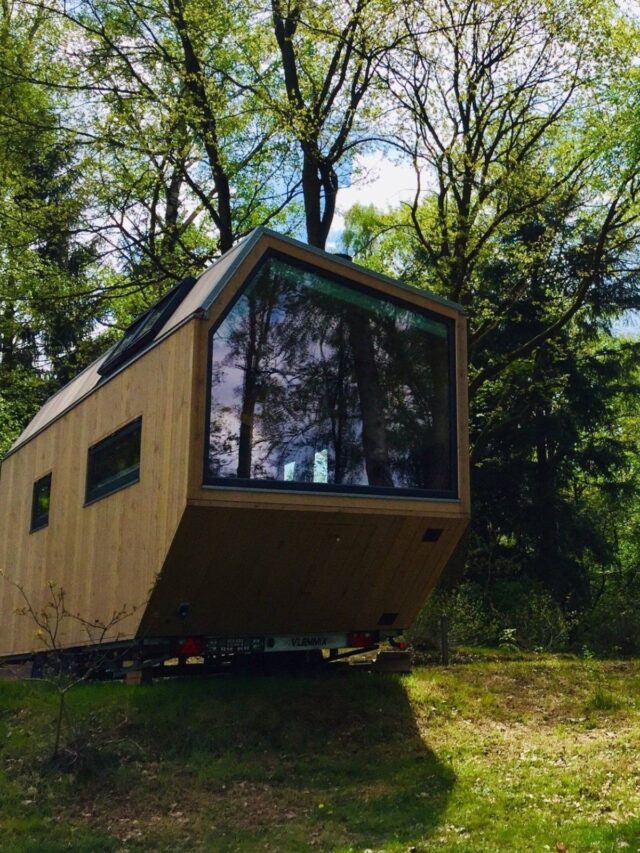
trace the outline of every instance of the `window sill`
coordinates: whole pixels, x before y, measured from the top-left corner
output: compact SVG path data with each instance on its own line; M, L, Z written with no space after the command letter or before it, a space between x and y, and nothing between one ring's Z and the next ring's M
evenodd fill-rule
M108 497L140 482L140 477L138 476L137 478L126 482L116 486L103 494L86 499L82 508L90 506Z
M269 485L265 482L255 481L257 485L249 485L245 480L230 480L204 481L201 486L204 490L217 490L270 493L279 493L283 495L310 496L326 496L351 499L370 498L382 500L418 500L457 503L461 502L460 497L454 493L423 490L397 489L389 489L385 491L366 487L354 488L332 488L330 484L324 485L317 484L306 487L302 484L286 484L281 481L274 481L274 485Z

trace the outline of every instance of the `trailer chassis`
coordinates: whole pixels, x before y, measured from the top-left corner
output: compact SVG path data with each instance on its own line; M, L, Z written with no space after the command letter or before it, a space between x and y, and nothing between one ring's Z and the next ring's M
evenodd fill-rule
M95 646L80 646L34 652L1 658L0 665L31 665L31 677L37 679L61 676L86 680L105 680L130 679L132 673L144 673L146 677L170 677L184 674L215 673L237 670L257 671L328 666L354 656L378 650L381 642L387 641L397 647L400 630L368 631L312 633L300 635L285 635L230 637L199 636L142 638L105 642Z

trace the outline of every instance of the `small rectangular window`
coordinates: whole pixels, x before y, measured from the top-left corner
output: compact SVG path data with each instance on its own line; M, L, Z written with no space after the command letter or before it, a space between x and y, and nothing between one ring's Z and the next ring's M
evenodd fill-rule
M49 514L52 474L50 473L35 482L33 488L32 504L31 523L31 530L34 531L47 526L49 522Z
M141 418L138 418L91 447L88 452L86 503L92 502L138 481L140 476Z

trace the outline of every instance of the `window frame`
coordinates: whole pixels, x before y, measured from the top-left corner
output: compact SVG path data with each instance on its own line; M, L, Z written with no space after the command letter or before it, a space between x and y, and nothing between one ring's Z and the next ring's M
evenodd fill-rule
M39 485L48 480L49 500L51 500L52 478L52 470L47 473L33 482L32 491L31 519L29 532L32 533L45 528L49 526L50 507L47 509L46 518L38 520L36 518L36 493Z
M142 441L142 414L136 418L124 425L89 447L87 453L87 462L85 484L85 507L94 503L114 493L122 490L140 481L140 477ZM107 449L121 439L136 432L140 433L140 450L136 472L112 481L106 486L91 486L92 461L101 450Z
M207 357L205 421L202 488L216 488L255 491L278 491L301 494L316 493L393 498L422 498L428 500L460 500L459 487L457 396L458 384L456 345L457 341L457 331L455 319L426 308L400 296L395 296L327 270L316 264L299 259L277 249L268 249L248 273L246 278L210 329L207 336ZM378 486L326 483L309 483L294 481L265 480L242 478L210 477L208 471L212 388L211 384L213 363L213 337L237 303L242 297L262 267L273 259L283 261L305 272L311 272L352 290L387 301L404 309L409 309L447 326L448 334L450 453L450 466L453 487L449 490L406 488L390 488Z

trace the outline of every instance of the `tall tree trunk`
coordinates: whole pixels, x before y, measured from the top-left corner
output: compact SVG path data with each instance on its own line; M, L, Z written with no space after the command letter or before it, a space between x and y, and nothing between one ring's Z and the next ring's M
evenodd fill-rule
M10 303L6 303L2 312L2 316L0 319L0 372L7 374L16 367L15 326L15 307ZM11 288L11 281L14 277L10 277L9 288Z
M187 22L184 16L183 0L169 0L169 8L182 44L184 58L185 86L193 107L191 123L201 140L207 155L217 197L217 210L212 215L219 232L219 244L222 254L232 248L234 241L230 182L221 156L216 117L208 96L202 64L191 39Z
M317 165L317 159L310 153L305 152L303 159L302 184L305 212L305 220L308 244L324 250L327 238L323 236L321 226L321 185Z
M308 244L324 250L334 217L338 190L338 179L337 174L329 162L323 160L310 146L306 146L304 152L302 182L305 211L305 220Z
M536 510L539 520L538 559L540 579L559 596L562 592L563 580L560 576L560 551L558 535L558 522L556 506L556 493L553 470L548 458L548 447L545 420L545 411L538 406L535 417L537 506Z
M166 249L168 253L172 253L178 240L178 223L180 203L180 191L183 181L184 164L180 164L175 167L171 175L165 194L165 220L166 242Z

